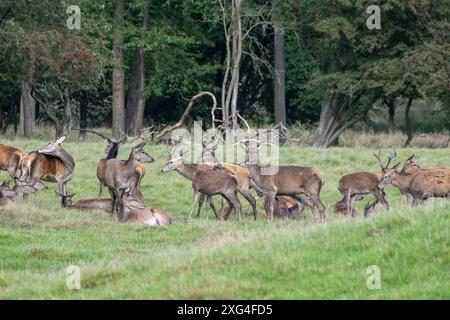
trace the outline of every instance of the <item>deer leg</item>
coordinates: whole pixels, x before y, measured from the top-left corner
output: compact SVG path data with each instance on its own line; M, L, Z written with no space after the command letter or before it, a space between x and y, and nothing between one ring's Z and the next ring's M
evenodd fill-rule
M200 196L198 204L198 209L196 217L199 217L201 212L201 208L202 208L205 197L205 194L201 193Z
M99 188L98 199L101 199L102 197L104 185L101 181L99 184Z
M382 190L378 189L374 192L375 198L376 196L377 201L381 202L384 206L386 211L389 211L389 205L385 198L385 192Z
M325 221L325 207L321 201L319 195L314 196L316 197L311 197L311 201L312 201L314 206L315 206L319 209L320 219L322 222Z
M193 197L192 202L190 208L189 214L189 218L193 217L192 216L193 211L196 203L197 202L198 194L198 193L197 189L193 188Z
M237 214L238 216L239 222L242 222L242 218L241 205L240 201L236 193L237 192L233 192L228 195L227 196L231 202L234 210Z
M252 197L254 196L250 195L247 191L239 191L239 192L250 204L252 208L253 212L254 219L256 222L257 217L256 200Z
M219 219L219 216L218 215L215 207L214 204L212 197L213 196L209 196L207 201L208 201L210 206L213 211L216 218L217 219Z
M345 200L345 202L347 213L347 215L348 217L351 213L351 191L349 190L347 191L346 191L344 196Z
M221 214L221 219L227 221L230 214L233 209L233 206L231 201L228 197L224 195L225 200L227 201L228 207L227 207L225 212L222 216Z
M274 217L274 209L276 192L269 192L267 195L267 217L269 221L273 221Z

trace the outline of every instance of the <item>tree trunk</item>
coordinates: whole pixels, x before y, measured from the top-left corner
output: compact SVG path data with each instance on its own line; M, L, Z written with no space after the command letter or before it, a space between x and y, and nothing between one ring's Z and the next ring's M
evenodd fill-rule
M112 102L112 133L115 138L119 138L120 134L124 130L125 120L125 109L124 105L125 101L124 90L124 72L123 67L124 63L123 44L123 37L120 33L120 26L122 26L124 15L124 4L123 0L116 0L115 3L113 15L114 26L116 27L114 31L115 35L112 42L112 46L115 60L113 70L112 89L113 93Z
M88 98L86 93L84 92L83 92L80 97L79 101L80 107L80 111L79 122L80 120L79 126L81 130L80 129L79 137L84 140L86 132L85 130L82 130L87 128L87 126Z
M409 98L406 106L405 113L405 132L407 136L407 138L405 142L404 147L408 147L410 144L413 138L412 127L412 125L410 117L410 110L412 105L413 99L411 98Z
M126 124L127 134L131 136L137 136L143 125L143 121L145 108L145 101L143 93L145 86L145 72L144 49L142 45L136 49L136 58L131 69L127 98L126 115ZM148 6L146 5L144 9L143 27L142 34L142 39L143 39L148 28L149 18Z
M22 80L21 83L21 112L20 121L21 119L20 128L20 133L27 137L32 137L34 133L35 127L35 108L36 104L35 101L31 95L31 89L26 81Z
M286 127L286 115L285 92L285 59L284 36L284 30L275 26L274 37L274 47L275 63L274 86L274 112L275 124L281 123ZM280 135L280 142L284 143L286 137Z
M390 100L386 100L385 103L387 105L388 109L388 127L389 133L393 134L395 131L395 114L396 108L395 99L388 99Z
M363 93L356 94L352 97L349 97L343 94L337 93L331 94L327 94L322 102L321 112L318 130L318 135L314 143L314 147L326 148L332 146L336 146L338 143L339 136L347 129L366 117L368 112L372 107L376 100L374 97L367 106L362 109L358 106L358 102Z

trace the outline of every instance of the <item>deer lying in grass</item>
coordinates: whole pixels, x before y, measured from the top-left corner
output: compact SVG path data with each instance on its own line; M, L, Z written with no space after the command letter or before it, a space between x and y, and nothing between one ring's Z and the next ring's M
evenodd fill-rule
M135 225L143 225L154 226L169 225L173 222L171 218L167 213L160 209L156 208L146 208L144 204L137 198L133 194L125 193L122 198L120 204L120 208L119 221L122 222Z
M210 196L218 194L222 195L228 202L230 206L230 211L234 209L237 213L240 221L242 221L241 210L241 205L236 193L239 189L238 178L232 177L226 173L214 171L214 164L189 164L184 162L183 157L183 152L180 152L177 156L170 159L163 168L162 171L165 172L175 170L186 178L192 181L193 194L193 198L189 214L190 218L198 198L198 192L207 196Z
M25 181L28 185L36 187L38 189L47 188L39 181L42 180L57 183L58 187L58 192L67 196L67 183L72 179L75 163L71 155L68 153L60 146L67 137L64 136L49 144L43 148L24 156L21 164L22 174L20 180Z
M300 207L299 203L292 198L287 196L277 196L275 201L274 212L274 217L281 218L298 218L303 210L304 206Z
M384 188L390 183L394 176L396 168L401 164L397 163L394 167L390 168L389 167L390 162L396 157L396 153L389 155L387 164L383 166L380 156L381 150L378 155L374 154L379 162L381 170L380 174L368 172L358 172L346 175L339 180L338 189L344 198L335 205L335 212L343 212L354 217L357 213L353 205L353 201L363 199L362 195L373 194L376 199L374 206L380 201L385 207L386 211L389 210L389 205L385 198ZM368 210L367 208L366 213L367 215Z
M144 151L145 142L142 142L133 147L128 159L129 160L124 161L116 159L110 159L105 161L105 185L109 187L113 202L113 206L112 210L113 214L117 214L119 210L120 200L123 194L135 192L139 188L142 177L137 168L143 163L149 163L154 162L154 159Z
M63 195L56 192L56 193L60 198L61 204L63 208L73 209L80 210L99 210L111 213L112 209L112 199L83 199L73 203L72 200L75 194L67 195Z
M4 182L0 187L0 206L16 202L25 198L30 194L38 191L37 189L24 183L20 181L16 178L15 181L16 184L14 188L10 188L8 183Z
M20 164L24 155L24 153L18 149L13 147L0 144L0 170L7 171L12 178L13 179L17 178L16 172L20 168Z
M422 168L413 161L414 154L406 160L401 172L396 172L392 180L391 184L399 189L402 194L406 195L408 203L413 206L417 205L419 201L423 201L433 197L450 198L450 168Z

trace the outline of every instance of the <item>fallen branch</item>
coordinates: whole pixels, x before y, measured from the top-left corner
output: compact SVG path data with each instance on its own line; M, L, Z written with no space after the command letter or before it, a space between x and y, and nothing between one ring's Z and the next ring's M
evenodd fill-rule
M158 140L167 134L173 131L182 126L190 112L193 106L194 101L206 95L210 96L212 98L213 102L213 107L211 108L215 109L217 104L217 101L215 96L211 92L203 91L205 92L200 92L200 93L191 98L188 105L183 114L179 120L175 125L164 128L161 132L156 135L156 140Z

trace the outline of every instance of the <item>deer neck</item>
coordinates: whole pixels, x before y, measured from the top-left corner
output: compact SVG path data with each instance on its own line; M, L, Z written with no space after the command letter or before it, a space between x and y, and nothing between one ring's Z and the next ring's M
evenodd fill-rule
M183 163L176 168L176 171L184 177L190 180L192 180L194 175L196 171L196 165L194 164L188 164L183 162Z
M260 181L260 167L256 164L247 164L246 167L248 169L250 177L254 182L259 183Z
M73 157L67 152L62 148L60 147L53 152L51 153L45 153L47 154L56 157L62 161L69 171L69 172L73 172L75 165L75 163Z
M402 190L407 189L409 186L411 182L414 175L413 174L409 174L395 173L395 177L391 182L392 185Z

